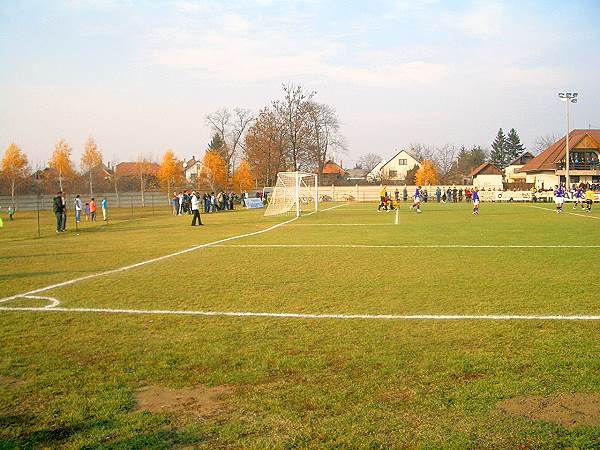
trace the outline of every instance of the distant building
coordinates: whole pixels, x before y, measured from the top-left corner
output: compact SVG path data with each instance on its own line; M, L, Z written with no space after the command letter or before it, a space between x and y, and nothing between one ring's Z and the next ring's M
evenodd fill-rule
M199 178L202 167L202 162L195 159L195 155L189 160L184 160L182 164L183 166L183 170L185 178L190 182L195 182Z
M367 180L371 182L377 182L381 181L381 170L383 166L385 163L385 161L380 161L367 175Z
M591 129L587 130L577 129L569 132L569 173L571 183L592 183L596 184L600 183L600 129ZM523 166L520 171L526 174L526 183L533 183L537 189L548 189L560 183L566 183L566 138L564 136Z
M486 162L474 169L469 175L473 180L473 186L481 189L492 190L490 189L499 190L503 190L503 172L492 163Z
M350 181L359 181L366 180L369 173L369 171L365 169L359 168L355 168L353 169L349 169L347 172L347 179Z
M342 166L336 163L332 160L328 160L325 164L323 168L322 174L325 175L339 175L344 176L346 172L342 167Z
M414 168L415 166L420 167L421 163L417 158L405 150L402 150L397 153L389 160L383 164L380 170L381 178L386 180L404 182L408 171Z
M346 175L346 172L341 165L336 163L332 160L328 160L325 164L320 178L322 183L326 184L345 179Z
M507 183L526 182L526 173L521 171L523 166L534 158L533 154L529 152L524 152L512 161L505 169L505 179Z

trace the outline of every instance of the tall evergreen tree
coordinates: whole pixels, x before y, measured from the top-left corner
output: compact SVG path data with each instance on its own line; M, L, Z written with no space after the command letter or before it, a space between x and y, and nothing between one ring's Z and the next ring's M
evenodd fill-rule
M490 162L498 167L498 168L503 169L507 166L507 157L506 152L507 148L507 143L506 138L503 132L502 128L500 128L497 135L492 144L492 149L490 153Z
M208 146L208 151L215 152L225 159L227 155L227 149L224 141L219 133L215 133L212 138Z
M515 129L512 127L507 136L506 143L506 155L507 159L506 161L506 165L510 164L513 160L520 156L526 149L521 142L519 137Z

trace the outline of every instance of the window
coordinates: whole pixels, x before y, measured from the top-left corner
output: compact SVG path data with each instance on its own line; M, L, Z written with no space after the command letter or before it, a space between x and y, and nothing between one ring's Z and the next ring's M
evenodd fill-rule
M407 165L407 159L399 159L399 165Z
M397 171L395 170L389 170L388 174L390 178L396 178L397 176Z

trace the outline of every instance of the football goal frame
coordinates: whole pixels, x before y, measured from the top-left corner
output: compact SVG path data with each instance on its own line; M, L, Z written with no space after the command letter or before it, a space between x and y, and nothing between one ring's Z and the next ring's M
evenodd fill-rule
M269 216L283 214L295 209L296 217L299 217L302 210L300 204L314 205L314 212L318 211L318 174L296 171L294 172L279 172L277 176L277 181L269 200L267 208L265 212L265 216Z

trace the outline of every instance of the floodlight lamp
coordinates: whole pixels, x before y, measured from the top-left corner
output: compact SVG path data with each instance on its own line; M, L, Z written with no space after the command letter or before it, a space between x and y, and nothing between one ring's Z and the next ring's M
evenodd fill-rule
M560 93L558 94L559 98L563 99L564 97L565 99L565 95L564 93Z
M578 93L573 93L572 95L573 97L577 97L578 95Z
M577 103L577 98L574 98L570 101L573 103Z

